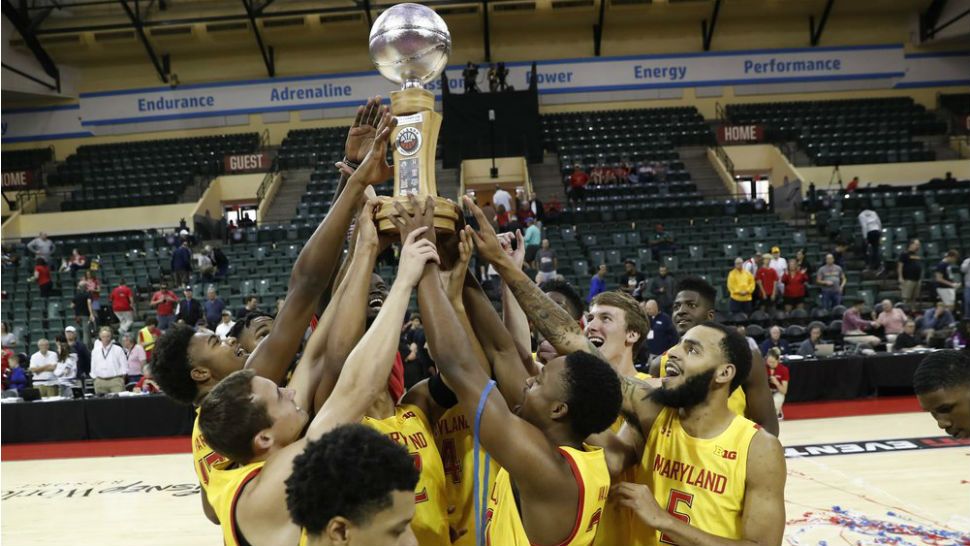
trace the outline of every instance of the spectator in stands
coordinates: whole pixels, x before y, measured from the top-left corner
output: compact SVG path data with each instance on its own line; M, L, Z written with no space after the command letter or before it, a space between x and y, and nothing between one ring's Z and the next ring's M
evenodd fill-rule
M903 351L909 349L918 349L925 348L922 341L916 333L916 322L909 320L905 323L903 333L899 334L896 338L893 344L893 351Z
M847 278L842 268L836 264L834 255L830 253L825 256L826 263L818 269L816 279L817 283L822 287L821 298L823 307L829 310L841 304L842 300L842 295L847 279Z
M658 301L661 311L670 315L676 290L676 279L670 274L666 264L661 264L658 269L658 275L652 278L649 283L647 289L649 296Z
M772 254L763 254L761 265L757 271L755 277L758 294L761 305L767 310L772 310L778 297L779 276L771 266Z
M769 337L763 341L759 348L762 354L767 354L772 349L777 349L783 354L787 354L789 347L788 341L782 337L782 328L776 325L771 327L769 331Z
M945 255L941 262L936 265L934 272L937 297L949 310L953 310L955 304L956 288L960 285L953 280L953 275L951 271L955 266L959 259L959 255L958 251L950 249Z
M541 246L537 254L538 270L536 277L536 283L539 284L549 280L554 280L557 276L557 270L558 262L555 250L551 248L549 239L542 239Z
M849 183L846 187L846 193L852 193L856 191L859 187L860 183L858 176L856 176L851 179Z
M17 346L17 337L14 333L10 331L8 324L5 320L0 323L0 346L7 348L13 348Z
M642 309L648 320L650 325L650 331L647 335L646 342L651 355L659 355L663 354L677 343L678 339L677 333L671 318L668 314L661 311L657 301L652 299L640 304Z
M912 307L915 307L919 299L920 293L920 285L923 273L922 258L919 253L921 246L919 239L912 239L909 244L906 251L900 253L897 263L897 276L901 291L903 301Z
M662 262L663 256L675 250L674 239L672 235L667 233L662 223L655 224L655 231L650 240L649 245L652 253L653 261L658 262Z
M194 329L198 323L204 317L202 305L198 301L193 298L193 291L191 285L186 285L183 290L184 298L178 302L175 316L177 321L182 323Z
M175 319L175 307L178 303L178 299L175 293L168 289L168 284L164 281L160 283L159 290L154 293L150 301L150 305L156 310L156 317L159 328L162 332L166 331Z
M95 316L96 317L101 307L100 300L100 282L94 272L90 269L85 271L84 275L78 284L79 287L83 287L87 292L91 303L91 308Z
M922 324L923 334L927 342L931 346L937 345L933 341L940 342L949 337L952 333L956 322L952 314L942 301L936 303L935 307L928 308L922 318Z
M587 298L587 302L591 302L593 298L599 294L607 291L606 284L606 276L608 272L607 264L600 264L597 273L592 276L589 292Z
M783 287L783 295L786 313L795 308L803 308L805 299L807 294L807 285L809 281L809 276L800 266L796 259L793 259L788 262L788 269L781 278L781 283Z
M94 380L94 389L96 395L123 392L125 385L125 378L128 368L127 359L124 349L116 344L113 340L113 333L110 327L102 327L99 332L99 339L95 341L94 347L92 351L91 375Z
M220 323L216 326L215 331L216 335L218 335L220 339L225 340L235 323L232 319L232 313L228 310L222 310Z
M788 260L781 256L781 252L780 247L774 245L771 249L771 260L769 265L777 274L779 281L778 293L781 294L783 290L781 279L788 270Z
M752 306L751 300L755 289L755 280L753 276L743 268L744 261L739 257L735 259L735 266L729 273L727 279L727 285L730 296L730 309L731 313L750 313Z
M516 200L517 202L516 217L520 226L525 226L529 220L534 220L534 215L528 201L519 196L517 190Z
M236 316L236 320L244 320L251 312L260 312L258 307L259 299L257 295L249 295L244 297L244 306L237 311Z
M761 267L764 255L755 248L753 255L743 263L743 269L755 277L756 277L758 269ZM757 291L754 298L758 297Z
M46 263L50 263L50 261L55 249L55 243L49 239L46 232L40 232L39 236L30 241L27 245L27 249L33 253L36 258L42 258Z
M808 339L804 340L799 346L797 353L799 356L808 357L814 357L816 354L816 346L821 343L822 328L818 326L813 326L810 330Z
M509 192L498 185L495 185L492 201L497 209L501 206L504 206L505 210L510 213L515 209L512 196Z
M959 350L967 349L970 344L970 319L962 319L957 325L954 334L947 342L947 346Z
M77 329L73 326L67 326L64 333L66 341L69 345L71 352L77 355L77 377L80 378L88 377L90 374L91 362L91 354L87 346L78 338Z
M19 397L22 392L27 386L27 379L25 371L21 366L20 355L15 352L8 357L8 368L4 373L4 377L6 384L6 389L14 390Z
M537 222L541 223L545 218L545 210L543 202L538 198L537 194L533 192L530 194L529 203L530 208L533 217Z
M193 253L194 270L200 274L202 282L213 282L216 269L210 256L203 250L203 252Z
M136 383L142 378L142 371L148 360L146 352L142 346L136 343L131 334L127 333L122 336L122 346L126 354L127 365L125 383Z
M747 334L747 330L745 324L740 324L736 326L736 330L747 340L749 347L752 351L760 351L759 345L755 339Z
M964 284L963 291L963 307L962 318L970 318L970 257L966 257L960 267L960 269L963 275L963 280Z
M529 268L536 269L535 259L541 244L541 230L532 218L526 219L527 229L525 230L524 241L526 246L525 253L525 261Z
M836 241L834 249L832 253L834 257L834 263L840 267L844 270L846 266L845 265L845 255L848 247L847 243L840 239Z
M53 288L53 283L50 269L44 258L38 257L35 260L34 275L27 279L27 283L36 282L39 289L41 298L47 299L51 295Z
M73 389L78 373L78 355L72 351L71 346L64 335L60 335L56 338L57 358L57 363L53 373L57 379L58 395L64 398L73 398Z
M636 182L640 184L645 184L655 182L655 172L652 163L648 162L643 162L637 167L636 174Z
M206 300L203 304L204 314L207 326L211 330L215 330L221 320L222 313L226 308L225 302L220 298L219 299L215 286L209 286L207 290Z
M890 300L886 299L881 304L881 311L876 319L877 323L882 326L886 339L888 343L893 343L898 335L903 333L905 325L909 318L902 309L895 308Z
M138 333L137 343L144 349L146 356L146 361L150 362L155 343L155 341L163 334L157 326L158 322L155 317L149 317L146 321L145 325Z
M867 268L872 271L877 271L881 272L884 269L882 265L880 253L880 242L882 231L881 219L875 211L867 208L858 214L858 220L861 227L863 238L866 242L866 246Z
M207 246L210 256L210 258L215 268L215 272L214 274L216 279L225 279L228 275L229 261L227 257L220 247L213 248L209 246Z
M238 227L234 220L230 220L226 226L227 234L227 241L231 244L241 241L241 232L238 231Z
M766 370L768 374L769 381L769 385L779 421L784 418L782 408L787 393L790 377L790 373L788 367L780 363L781 357L781 353L776 349L772 349L765 354Z
M50 345L49 340L45 338L40 338L37 343L38 351L32 354L30 358L29 370L33 375L32 385L40 391L41 396L45 398L59 395L58 381L54 373L57 363L57 353L50 350Z
M632 295L637 288L646 280L646 276L637 270L636 262L630 258L624 261L624 273L619 276L618 282L620 290L628 294Z
M601 163L592 168L590 172L590 182L594 185L601 185L605 183L604 178L604 173L606 170L605 164Z
M585 201L585 189L589 181L589 175L583 171L580 165L576 164L573 171L569 179L569 184L568 197L573 204L577 204L582 201Z
M146 366L143 370L143 374L141 378L132 389L132 392L153 394L161 392L161 389L154 380L151 374L151 366Z
M68 266L73 278L78 270L85 270L88 266L88 261L86 256L82 255L77 248L74 248L68 262Z
M509 210L503 205L496 205L496 224L499 233L505 233L510 231L511 227L511 218Z
M860 297L852 300L851 305L844 313L842 319L842 334L846 342L874 349L881 341L878 337L866 333L866 330L878 327L878 323L874 321L868 321L862 318L862 313L865 303Z
M126 284L125 278L120 278L118 286L111 291L110 297L113 312L120 322L119 328L119 332L123 334L128 332L134 320L135 308L135 301L133 292Z
M807 257L805 249L800 249L796 251L795 260L799 264L799 269L807 275L809 279L813 279L815 271L813 267Z
M621 158L621 162L613 168L613 174L615 178L615 182L619 184L625 184L631 182L630 178L631 174L631 166L627 158Z
M182 241L180 246L173 252L171 260L171 269L175 278L176 284L180 285L187 284L190 280L192 269L192 254L187 237Z

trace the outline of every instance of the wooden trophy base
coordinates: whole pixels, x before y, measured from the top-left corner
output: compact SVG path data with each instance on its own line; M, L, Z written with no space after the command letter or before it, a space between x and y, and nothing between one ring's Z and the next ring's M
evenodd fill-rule
M455 203L448 199L437 196L434 197L435 215L434 224L436 231L446 233L454 233L459 219ZM410 214L411 208L409 196L399 196L383 200L376 215L377 226L381 233L397 233L398 229L389 218L395 211L394 202L400 203ZM424 196L417 196L420 201L427 198Z

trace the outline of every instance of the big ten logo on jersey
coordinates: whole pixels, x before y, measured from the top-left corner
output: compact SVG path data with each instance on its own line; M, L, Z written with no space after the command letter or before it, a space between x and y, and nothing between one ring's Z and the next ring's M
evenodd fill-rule
M720 446L715 446L714 450L714 454L725 459L732 460L736 460L738 455L737 451L726 450Z

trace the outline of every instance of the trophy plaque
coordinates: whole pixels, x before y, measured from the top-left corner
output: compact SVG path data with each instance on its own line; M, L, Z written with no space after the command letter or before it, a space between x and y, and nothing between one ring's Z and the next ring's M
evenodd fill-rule
M451 49L451 38L447 26L441 17L431 8L413 3L396 4L382 13L374 23L369 36L369 51L372 60L384 78L401 85L401 90L391 92L391 112L397 117L398 125L390 137L394 163L394 195L391 201L384 202L377 213L378 229L383 232L395 232L396 228L387 217L394 212L393 201L399 201L409 210L408 195L415 195L422 199L429 195L434 197L435 209L435 226L438 231L454 232L458 214L452 201L438 196L435 178L435 151L442 115L434 111L434 95L423 86L438 77L445 68Z

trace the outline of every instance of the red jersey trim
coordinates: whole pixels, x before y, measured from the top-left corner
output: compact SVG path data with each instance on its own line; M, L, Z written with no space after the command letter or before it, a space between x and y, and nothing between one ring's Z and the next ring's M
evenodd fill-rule
M238 546L240 543L237 532L238 528L235 516L235 511L237 502L241 493L248 483L250 481L258 475L262 469L262 465L260 467L253 469L243 480L235 492L232 499L230 509L230 527L235 545L233 546Z
M577 535L581 527L583 517L585 490L585 485L582 476L574 459L566 450L559 448L559 450L569 464L578 486L578 502L576 518L573 529L567 538L555 546L567 546ZM531 546L540 546L538 545L530 541Z

